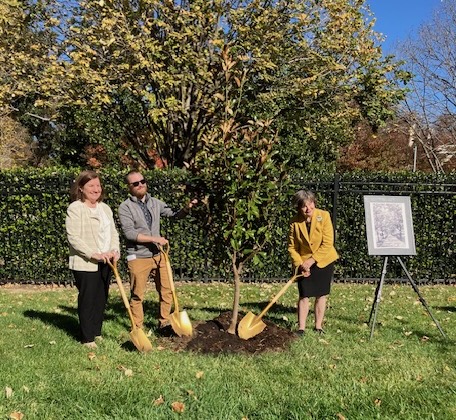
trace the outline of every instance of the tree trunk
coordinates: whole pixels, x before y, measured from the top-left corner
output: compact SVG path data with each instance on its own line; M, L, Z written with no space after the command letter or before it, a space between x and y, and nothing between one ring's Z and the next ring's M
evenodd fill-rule
M228 333L232 334L236 334L236 329L238 316L240 296L240 278L243 264L241 262L238 267L236 263L236 257L237 253L233 251L232 260L232 267L234 278L234 295L232 315L231 323L227 331Z

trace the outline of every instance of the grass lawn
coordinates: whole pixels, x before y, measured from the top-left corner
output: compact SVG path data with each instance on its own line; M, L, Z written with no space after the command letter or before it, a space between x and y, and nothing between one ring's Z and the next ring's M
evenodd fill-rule
M129 320L117 290L112 288L103 332L105 339L92 354L77 342L76 290L72 288L27 287L23 288L0 287L0 418L53 419L297 419L456 419L456 288L452 286L421 286L420 291L448 337L444 340L409 285L385 285L373 341L369 340L370 328L365 323L369 315L376 285L334 284L326 316L326 336L320 337L311 331L291 344L285 352L251 356L227 354L214 356L175 351L155 345L150 354L141 354L129 345ZM231 309L232 287L226 284L178 284L179 303L193 321L213 319L221 312ZM286 328L296 329L296 287L292 286L265 317ZM282 285L246 285L242 286L242 311L259 312ZM157 296L150 288L146 309L148 326L156 328Z

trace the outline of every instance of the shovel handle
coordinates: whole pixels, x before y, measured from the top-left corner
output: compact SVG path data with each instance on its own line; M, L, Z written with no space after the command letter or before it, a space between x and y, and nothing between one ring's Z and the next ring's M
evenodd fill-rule
M283 288L279 291L269 303L261 312L256 318L257 320L261 319L264 315L273 305L286 291L289 287L298 277L302 276L302 274L298 274L299 267L296 267L294 275L290 278Z
M113 263L109 260L108 259L108 264L111 268L112 269L115 276L116 280L122 299L127 310L132 324L132 330L133 330L137 328L131 311L129 301L126 295L117 267L117 263L115 260Z
M175 290L175 286L174 284L172 270L169 257L169 251L170 247L168 242L167 244L163 245L158 245L159 250L161 251L164 256L167 269L168 277L172 294L174 303L174 309L177 314L179 311L179 307Z

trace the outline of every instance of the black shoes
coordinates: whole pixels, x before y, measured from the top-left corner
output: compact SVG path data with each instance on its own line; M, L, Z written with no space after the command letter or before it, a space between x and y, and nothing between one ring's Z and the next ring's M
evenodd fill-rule
M299 330L295 333L299 336L304 336L305 334L305 330L299 329L301 330Z

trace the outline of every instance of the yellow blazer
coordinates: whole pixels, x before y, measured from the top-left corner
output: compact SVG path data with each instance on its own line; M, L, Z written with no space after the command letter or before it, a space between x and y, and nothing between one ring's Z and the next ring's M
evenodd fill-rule
M291 257L294 269L310 257L314 258L318 267L323 268L336 260L339 256L334 246L334 230L329 212L315 208L311 221L310 231L308 234L304 216L300 215L295 216L291 221L288 239L288 250Z

